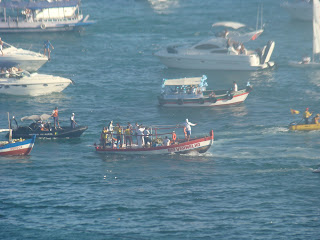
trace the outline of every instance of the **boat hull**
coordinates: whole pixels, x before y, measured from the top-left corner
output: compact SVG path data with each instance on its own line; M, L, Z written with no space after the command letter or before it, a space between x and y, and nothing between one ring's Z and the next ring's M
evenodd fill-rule
M191 99L186 99L182 101L177 99L173 100L169 100L167 99L165 100L159 99L159 103L161 106L168 107L213 107L224 106L228 105L239 104L245 101L248 96L249 92L245 92L243 93L238 95L234 95L232 99L220 98L216 98L215 101L217 102L211 102L213 101L209 98Z
M102 153L133 154L147 155L162 154L171 154L175 153L182 154L186 154L191 152L195 152L204 153L210 148L213 143L214 137L212 132L211 136L204 137L200 138L192 139L189 141L185 141L178 143L173 144L169 146L150 147L140 148L114 148L108 147L104 148L100 146L96 146L95 148L98 153Z
M320 124L298 124L296 125L290 125L289 128L291 130L306 131L320 130Z
M0 146L0 156L15 156L28 155L31 151L33 148L36 136L34 135L33 134L32 138L24 141L20 141L12 143L9 143L2 146Z
M84 21L82 17L76 18L68 20L59 20L61 19L55 20L48 20L33 22L22 21L20 22L4 22L0 23L0 33L12 33L33 32L39 32L37 33L46 32L62 32L73 31L86 26L91 25L95 22L93 21L88 21L87 22L86 17Z
M33 131L31 127L20 127L12 132L12 137L15 138L27 138L33 135L35 135L39 138L76 138L81 136L88 128L87 126L81 126L79 127L74 128L68 127L63 127L60 129L54 129L46 131L42 131L39 129L34 130Z

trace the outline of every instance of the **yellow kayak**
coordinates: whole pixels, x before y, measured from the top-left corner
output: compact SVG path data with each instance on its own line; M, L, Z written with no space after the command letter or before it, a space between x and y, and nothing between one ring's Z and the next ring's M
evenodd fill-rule
M296 124L298 125L291 124L289 127L290 130L294 130L307 131L316 130L320 130L320 123L316 124Z

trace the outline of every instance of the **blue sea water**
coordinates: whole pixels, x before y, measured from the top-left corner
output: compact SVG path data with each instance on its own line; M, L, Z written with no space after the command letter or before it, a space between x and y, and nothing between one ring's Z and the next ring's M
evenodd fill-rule
M312 54L312 23L292 20L277 0L263 1L263 16L266 30L253 45L258 47L273 39L277 43L272 58L277 64L276 69L253 72L204 71L169 69L162 65L153 53L171 43L180 42L196 42L214 34L210 24L219 21L239 21L255 29L258 0L223 1L209 0L170 0L166 1L126 0L112 1L82 0L83 12L98 22L81 33L19 34L2 34L1 38L12 44L42 52L43 40L49 39L55 48L52 53L52 59L39 72L67 77L75 80L75 85L69 87L62 93L39 97L26 97L0 96L0 128L7 127L6 112L10 113L18 118L33 114L49 113L58 105L61 124L69 124L70 113L75 112L77 123L90 126L81 138L68 140L38 140L30 156L21 158L0 158L0 239L238 239L319 239L320 229L319 185L320 175L311 172L319 166L319 132L288 132L288 124L300 117L290 115L290 108L302 111L306 106L315 112L320 112L319 102L320 70L288 67L288 61L301 59L304 54ZM100 155L94 152L93 144L98 141L101 129L111 120L125 124L129 121L150 124L178 124L186 119L199 124L192 129L195 135L206 133L212 128L215 132L215 144L204 154L157 156L120 156ZM229 88L235 79L240 87L250 81L254 88L245 103L231 107L207 109L165 109L158 107L157 98L163 78L190 77L207 74L210 88L221 89Z

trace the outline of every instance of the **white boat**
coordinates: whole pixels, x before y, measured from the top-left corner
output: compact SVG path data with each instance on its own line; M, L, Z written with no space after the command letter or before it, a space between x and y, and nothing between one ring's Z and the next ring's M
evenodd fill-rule
M274 41L269 41L263 48L258 51L244 49L241 54L239 50L235 50L234 46L236 45L240 46L247 42L254 40L264 31L260 29L255 31L243 34L240 34L236 32L230 33L223 37L215 37L205 40L193 45L171 45L166 48L155 53L155 57L156 55L164 65L174 68L210 70L256 70L269 68L274 66L274 62L270 61L271 56L275 45ZM213 26L218 26L233 27L227 22L213 24Z
M164 79L163 82L161 95L158 98L160 106L169 107L209 107L229 105L244 102L250 92L251 92L252 88L249 83L245 89L237 90L236 91L230 90L207 90L206 88L208 85L206 81L207 77L204 75L201 77L190 78L172 79Z
M287 10L287 11L293 19L301 20L306 21L312 21L312 1L300 0L299 1L291 2L284 2L284 3L280 5Z
M17 95L23 96L27 95L32 96L46 95L55 92L60 92L64 90L72 81L72 80L66 78L43 74L34 73L30 74L27 70L22 72L19 72L15 74L0 74L0 94Z
M4 1L0 2L0 9L3 14L2 18L0 18L0 32L43 32L66 31L71 31L81 27L93 24L95 21L88 21L89 15L85 17L82 14L80 10L80 0L49 0L45 1Z
M310 57L306 57L301 61L290 61L289 64L291 66L297 67L316 68L320 68L320 63L319 61L315 61L315 55L320 54L320 4L318 0L314 0L313 3L313 50L312 61Z
M0 52L0 68L9 68L17 66L25 70L30 72L34 72L36 71L44 65L48 60L48 59L45 55L28 50L25 50L21 48L17 48L7 43L3 42L3 55L2 57Z

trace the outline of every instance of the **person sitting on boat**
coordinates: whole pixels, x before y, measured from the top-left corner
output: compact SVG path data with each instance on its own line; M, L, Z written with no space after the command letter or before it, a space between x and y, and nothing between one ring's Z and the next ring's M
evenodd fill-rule
M75 128L77 123L76 123L75 119L75 115L73 112L70 118L71 126L71 128Z
M311 62L311 58L307 56L304 56L302 59L302 64L309 64Z
M317 116L313 117L312 122L312 124L319 124L320 114L316 114L316 115Z
M229 32L226 28L223 34L223 36L226 40L229 34Z
M238 86L236 82L237 81L233 81L233 84L232 91L237 92L238 90Z
M187 118L184 124L185 129L186 128L187 137L187 141L191 140L190 139L191 133L191 126L195 126L198 124L194 124L188 121L188 120Z
M243 43L241 43L240 52L239 53L243 55L247 55L247 50L245 48Z
M54 109L51 116L53 117L54 121L54 128L56 129L57 126L60 128L58 117L58 107L54 107L56 108Z
M309 119L312 115L313 114L309 112L309 108L306 108L306 109L303 115L303 119L305 120L305 124L309 124Z
M163 141L163 146L170 146L171 140L170 142L170 138L169 140L167 136L165 136L165 139Z
M227 46L228 54L233 55L238 55L238 53L235 49L233 45L233 44L230 39L228 39L227 44Z
M150 132L148 127L147 126L143 132L144 136L144 142L146 147L147 147L149 143L151 146L151 141L152 143L150 136Z

